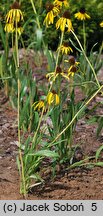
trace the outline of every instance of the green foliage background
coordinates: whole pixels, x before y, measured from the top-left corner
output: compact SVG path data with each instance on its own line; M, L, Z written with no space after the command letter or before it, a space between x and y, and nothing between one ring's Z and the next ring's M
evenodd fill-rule
M91 16L91 20L86 20L86 27L87 39L89 39L87 42L87 47L91 48L95 43L98 43L96 47L96 49L98 49L103 39L103 28L100 28L99 24L103 19L103 2L100 0L91 0L93 1L87 0L69 0L70 7L71 17L73 24L74 29L80 40L81 39L82 41L82 22L74 18L74 14L79 11L81 7L85 7L87 13ZM26 0L20 0L21 6L21 10L23 11L24 15L24 32L22 36L26 47L31 44L34 40L34 43L33 48L35 48L35 44L36 36L37 25L35 21L35 15L30 1ZM58 44L60 32L55 30L55 25L51 25L49 26L51 27L47 28L43 25L43 21L46 15L45 5L47 1L48 0L40 0L36 1L34 0L34 4L35 4L38 16L41 26L43 37L45 42L51 49L55 50ZM9 9L10 9L10 5L14 2L13 0L7 1L9 0L1 0L0 3L0 20L2 24L3 28L5 24L5 16ZM0 49L3 49L1 37L0 35ZM52 0L48 2L53 2L53 0Z

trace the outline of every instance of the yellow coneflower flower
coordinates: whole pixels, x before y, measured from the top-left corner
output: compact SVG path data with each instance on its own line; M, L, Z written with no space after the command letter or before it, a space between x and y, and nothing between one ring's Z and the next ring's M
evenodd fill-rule
M84 20L92 18L85 12L85 8L81 8L79 12L75 14L75 18L77 18L79 20Z
M62 69L58 66L57 65L56 72L52 72L47 74L46 77L46 78L50 79L48 80L53 82L58 78L56 77L61 76L66 79L69 80L68 73L67 75L64 71L63 73Z
M63 45L62 45L59 47L58 46L58 50L59 48L62 53L63 54L70 54L70 52L73 52L72 48L70 47L68 42L64 42Z
M13 33L15 30L13 23L9 24L11 23L7 23L5 26L4 30L9 33ZM20 36L23 31L23 28L19 26L18 25L17 31L19 35Z
M78 63L72 55L70 58L69 56L69 60L65 60L65 62L68 62L70 67L69 67L68 71L68 75L69 77L72 76L72 78L77 71L78 73L78 67L79 61Z
M65 62L68 62L70 66L76 66L80 63L78 61L77 63L75 59L72 55L71 58L70 56L68 60L65 60Z
M61 102L60 101L58 94L57 95L55 91L51 91L53 92L49 92L47 96L47 101L48 105L55 104L53 105L57 105Z
M39 112L42 108L46 107L45 106L44 101L40 100L39 102L35 102L32 106L33 106L35 111L37 108Z
M62 7L64 5L66 7L70 6L69 5L68 1L66 0L55 0L54 2L54 6L55 5L59 7Z
M23 19L23 15L21 9L20 11L20 6L18 2L14 2L11 7L11 10L7 13L6 18L6 23L5 28L4 28L6 32L11 33L15 31L17 27L17 31L19 35L23 32L23 29L20 25L20 23Z
M69 11L65 11L62 16L60 19L59 17L59 19L56 23L56 29L60 28L61 31L64 32L66 27L69 29L66 31L70 31L69 32L73 29L72 24L70 17L70 15Z
M10 33L14 32L14 28L13 23L6 23L4 30L9 33Z
M23 20L23 15L21 9L20 11L20 6L18 2L14 2L11 7L11 10L7 13L6 18L6 23L10 23L8 24L13 23L14 26L14 23L17 23Z
M77 71L77 67L75 65L71 65L69 69L68 70L68 74L69 78L71 75L73 77Z
M100 24L100 27L103 27L103 20Z
M50 3L47 3L46 5L46 9L48 13L47 14L44 20L44 24L45 24L47 28L49 26L47 25L53 24L54 20L54 17L57 16L58 12L59 14L59 8Z
M9 33L13 33L15 31L15 27L14 27L13 23L7 23L5 26L4 30ZM17 27L17 31L19 35L20 36L23 31L23 28L19 26Z

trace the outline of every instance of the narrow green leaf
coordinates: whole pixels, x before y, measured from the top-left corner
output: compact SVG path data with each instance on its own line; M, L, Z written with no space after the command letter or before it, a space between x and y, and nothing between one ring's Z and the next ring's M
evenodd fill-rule
M54 57L52 52L50 50L46 49L44 54L46 55L48 61L49 71L53 72L54 71L55 63Z
M99 118L98 124L97 133L96 131L97 137L99 135L103 127L103 116Z
M97 166L103 166L103 162L98 162L93 165Z
M21 116L20 121L19 127L20 129L25 119L25 116L27 116L28 109L28 105L30 102L30 95L25 103L25 105L21 111L21 113L20 118Z
M39 47L40 49L41 45L43 36L42 35L42 29L37 29L36 31L37 41L37 45L36 43L38 49Z
M103 145L101 146L100 146L98 150L96 152L96 163L98 159L102 150L103 150Z
M37 180L42 181L44 180L40 177L40 175L36 173L31 175L30 176L31 179L35 179L37 182Z
M41 150L32 154L28 154L30 155L39 156L43 157L41 156L49 157L58 158L59 157L58 153L54 152L55 151L45 150Z
M88 157L84 159L79 161L80 162L76 162L69 166L68 169L75 168L75 167L84 165L89 164L89 163L86 163L88 160L93 158L95 157ZM84 162L85 162L85 163L84 164ZM91 164L92 163L90 163L90 164Z
M2 25L1 20L0 23L0 33L4 47L5 51L6 50L5 37L4 31Z
M20 163L19 156L17 156L16 159L17 164L19 172L20 175Z
M36 125L39 121L39 116L38 112L35 111L35 123Z

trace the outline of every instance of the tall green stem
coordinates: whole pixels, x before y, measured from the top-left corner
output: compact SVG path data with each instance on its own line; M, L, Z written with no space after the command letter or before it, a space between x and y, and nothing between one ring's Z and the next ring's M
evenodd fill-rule
M37 136L37 134L39 130L42 119L44 114L45 108L46 107L43 107L42 111L38 125L38 126L34 135L32 142L35 143ZM48 92L50 92L52 88L53 82L50 87ZM49 110L49 107L46 115L47 117ZM46 102L46 98L44 102L45 104Z
M86 37L85 24L85 20L83 20L83 33L84 45L84 50L86 54Z
M33 0L30 0L34 13L36 17L36 22L39 30L41 30L41 26L40 23L36 9L35 5L34 4ZM43 38L42 39L42 43L44 48L45 48L45 44Z
M34 13L36 16L36 20L39 30L41 28L40 25L39 19L38 18L37 13L33 0L30 0L30 2L31 2Z
M72 29L71 31L78 43L82 51L84 56L88 63L93 72L95 79L99 88L100 88L100 86L97 76L93 67L91 63L86 55L86 54L77 36L76 35Z
M19 70L19 61L18 46L18 35L17 28L18 30L17 21L16 23L16 27L15 42L16 58L16 72L17 76L18 90L18 110L17 108L18 112L18 135L19 151L19 155L21 166L20 181L20 190L21 194L23 192L25 196L26 194L26 187L25 183L24 168L22 155L21 146L21 141L20 126L20 85ZM23 184L23 188L22 186Z
M58 50L56 61L55 70L56 73L56 69L58 65L60 53L60 48ZM61 35L59 47L60 47L62 45L64 35L64 31L60 33L62 34Z
M70 127L77 117L85 108L91 101L101 90L103 87L103 85L101 86L100 87L93 95L81 108L75 115L68 125L60 132L52 142L51 144L53 144L65 131Z
M56 74L56 69L58 65L59 61L60 52L60 48L63 42L64 32L65 31L61 32L61 35L59 47L56 60L55 68L55 72ZM58 94L60 98L60 92L61 80L61 76L59 74L59 77L57 81L59 82L57 83L58 89Z

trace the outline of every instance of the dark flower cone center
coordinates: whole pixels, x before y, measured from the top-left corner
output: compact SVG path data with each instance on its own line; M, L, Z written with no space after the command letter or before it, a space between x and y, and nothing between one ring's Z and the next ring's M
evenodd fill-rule
M74 57L70 57L69 60L70 65L74 65L75 63L75 58Z
M63 17L67 19L70 19L71 18L70 13L69 11L66 11L63 13Z
M46 5L46 11L49 12L53 9L54 5L50 3L47 2Z
M11 9L20 9L20 4L19 3L15 1L11 6Z
M80 10L80 13L85 14L85 8L83 6Z
M57 65L56 72L57 73L61 73L62 71L60 67L58 66Z
M55 89L54 91L53 89L52 92L55 96L56 92Z
M68 42L64 42L63 45L63 46L68 47L69 45L69 43Z
M71 70L70 71L75 73L77 70L76 66L72 66Z

